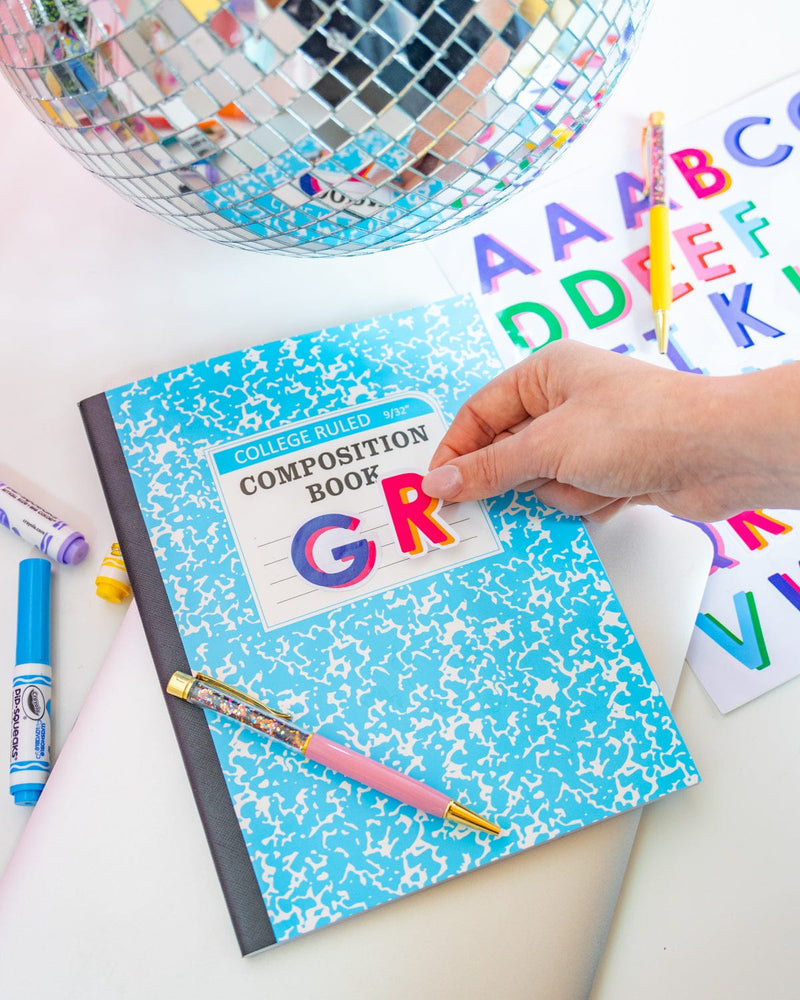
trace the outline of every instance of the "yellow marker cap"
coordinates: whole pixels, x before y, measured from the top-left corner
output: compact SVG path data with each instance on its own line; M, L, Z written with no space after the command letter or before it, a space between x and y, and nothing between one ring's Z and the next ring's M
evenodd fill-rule
M130 595L132 590L126 569L118 543L115 542L101 564L100 570L95 582L97 596L112 603L120 603Z
M131 586L112 579L98 577L96 581L96 595L112 603L120 603L131 594Z

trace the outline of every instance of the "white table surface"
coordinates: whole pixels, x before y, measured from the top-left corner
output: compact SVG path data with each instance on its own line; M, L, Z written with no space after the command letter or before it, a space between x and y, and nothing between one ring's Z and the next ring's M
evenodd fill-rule
M0 79L0 117L3 153L0 162L0 479L5 479L85 532L92 551L79 567L56 567L53 595L53 660L56 665L54 752L61 750L125 612L93 595L97 566L114 535L76 406L79 399L132 378L259 341L424 303L451 293L425 246L350 259L315 261L251 254L215 246L133 208L88 174L51 140ZM800 682L795 681L722 718L688 670L678 691L674 714L705 778L696 795L670 797L645 812L594 999L795 997L800 987L800 955L795 942L800 910L800 868L796 857L800 824ZM630 143L648 110L661 106L676 125L700 116L800 69L797 41L800 14L792 0L763 0L758 6L739 0L659 0L633 64L598 120L550 173L550 180L583 168L618 143ZM0 531L0 655L9 668L0 672L0 704L7 700L14 646L17 565L26 548L7 533ZM6 865L28 816L3 795L0 799L0 872Z

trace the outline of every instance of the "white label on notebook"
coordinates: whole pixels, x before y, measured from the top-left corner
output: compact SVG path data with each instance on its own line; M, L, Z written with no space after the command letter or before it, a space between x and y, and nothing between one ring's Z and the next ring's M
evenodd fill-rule
M437 406L427 397L410 393L380 401L328 413L324 417L285 426L273 432L246 437L208 451L211 468L265 627L270 629L463 564L502 550L483 503L442 504L425 496L418 485L445 427Z

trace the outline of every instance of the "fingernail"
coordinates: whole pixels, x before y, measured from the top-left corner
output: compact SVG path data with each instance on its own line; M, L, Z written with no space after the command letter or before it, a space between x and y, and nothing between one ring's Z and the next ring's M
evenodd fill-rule
M456 466L446 465L431 471L424 477L421 485L424 492L429 496L441 499L448 499L461 491L463 484L461 472Z

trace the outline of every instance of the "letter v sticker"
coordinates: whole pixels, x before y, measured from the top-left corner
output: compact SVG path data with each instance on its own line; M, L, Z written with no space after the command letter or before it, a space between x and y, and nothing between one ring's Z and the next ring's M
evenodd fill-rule
M737 636L712 615L707 613L698 614L695 625L728 653L750 670L761 670L771 665L753 593L741 591L732 596L741 638Z

